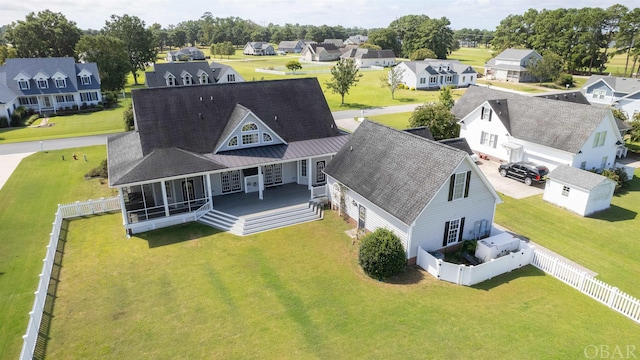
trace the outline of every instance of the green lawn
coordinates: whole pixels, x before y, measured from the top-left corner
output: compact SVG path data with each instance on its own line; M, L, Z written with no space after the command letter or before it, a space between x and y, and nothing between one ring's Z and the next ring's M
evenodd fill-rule
M596 216L584 218L544 202L541 195L518 200L503 196L504 203L497 206L495 221L500 224L598 273L599 279L619 288L635 297L640 298L640 285L638 277L640 273L640 220L637 212L640 208L640 170L636 170L635 177L627 186L624 193L613 197L611 209Z
M390 127L397 129L403 130L409 128L409 119L412 114L411 112L406 112L404 113L399 113L380 115L371 116L367 116L367 119Z
M392 283L380 283L364 276L357 265L357 246L342 232L349 227L331 211L326 213L325 220L240 238L194 223L125 238L120 213L70 221L46 357L51 358L161 358L410 358L582 358L585 346L596 344L637 344L638 325L530 266L470 288L437 281L424 272L414 268ZM0 212L0 305L0 353L7 358L18 357L52 221L55 204L111 195L111 191L95 180L85 181L81 176L105 157L105 147L97 147L40 153L25 159L0 193L4 211ZM639 258L627 255L638 247L629 240L606 252L612 241L585 245L585 240L603 220L575 219L568 213L548 205L538 211L591 230L570 228L570 232L586 232L577 248L607 255L611 267L618 265L636 275ZM522 214L523 233L542 243L545 228L551 216L541 217L534 210L540 205L534 201L507 200L497 208L497 218L511 228L508 214ZM584 264L603 274L603 279L626 291L628 276L621 271L600 269L594 264ZM638 202L637 182L625 198L616 199L617 206L625 207ZM61 154L87 154L89 161L61 161ZM622 229L637 229L636 219L615 222Z

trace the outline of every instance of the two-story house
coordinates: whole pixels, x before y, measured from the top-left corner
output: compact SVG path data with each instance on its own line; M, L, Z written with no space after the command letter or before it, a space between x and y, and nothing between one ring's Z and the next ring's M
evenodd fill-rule
M592 75L585 83L581 90L584 94L588 101L594 105L610 106L623 111L627 116L630 119L640 111L640 79L636 78L631 78L597 75Z
M537 80L526 68L543 58L536 50L522 49L507 49L492 59L485 63L485 76L487 80L494 80L510 82L532 82Z
M362 68L366 68L374 66L385 67L391 66L395 64L395 55L392 50L376 50L361 48L356 48L342 53L340 57L342 59L353 59L357 67Z
M220 84L227 83L244 82L243 77L230 66L214 62L210 63L203 61L188 62L156 63L151 71L145 72L145 82L147 87L159 87L188 85L207 84Z
M478 74L470 65L465 65L456 60L426 59L422 61L416 61L402 62L395 66L403 70L403 75L402 82L407 88L422 89L438 89L446 86L461 87L466 87L471 85L475 85Z

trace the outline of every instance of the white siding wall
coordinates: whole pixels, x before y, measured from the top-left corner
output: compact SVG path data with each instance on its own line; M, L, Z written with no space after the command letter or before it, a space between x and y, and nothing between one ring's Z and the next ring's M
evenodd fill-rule
M300 169L300 162L302 161L298 161L296 164L298 183L298 184L303 185L308 185L308 168L307 171L307 176L301 176ZM306 166L308 167L308 160Z
M607 168L611 167L615 164L617 146L616 142L621 140L617 126L614 129L613 123L609 117L613 115L609 114L606 117L591 135L581 149L582 153L580 154L576 154L571 164L571 166L579 168L583 161L587 162L585 169L591 169L593 168L600 169L603 157L607 156ZM594 148L593 145L596 133L606 131L605 144L602 146Z
M467 141L470 147L475 151L490 155L490 156L505 160L508 160L508 155L506 149L500 145L513 139L505 137L508 132L502 123L498 118L495 111L492 110L491 121L481 120L482 106L490 108L486 102L463 119L465 124L461 124L460 137L464 137ZM497 135L497 141L495 146L487 144L481 144L482 131L487 133Z
M588 87L585 91L585 96L590 103L595 104L603 104L610 105L615 100L613 90L602 81L598 81ZM595 98L593 94L595 90L603 90L607 92L601 99L599 94L595 96Z
M288 183L295 183L297 180L297 162L290 162L288 163L283 163L282 166L283 183L287 184Z
M348 189L346 192L346 213L357 222L359 217L359 209L358 205L362 204L366 209L365 228L372 232L379 228L386 228L393 231L400 239L406 250L407 246L407 233L408 227L404 224L358 194ZM331 202L339 206L340 202L334 191L330 191L331 195ZM328 189L333 189L333 185L338 181L327 175ZM352 205L352 201L356 201L356 206Z
M219 173L215 173L210 175L212 192L213 196L215 196L222 195L221 188L221 180L220 175Z
M404 70L403 75L402 83L411 88L417 88L417 79L416 74L415 74L403 63L401 63L397 65L397 66Z
M493 219L496 200L489 189L482 181L478 175L479 171L476 166L471 165L469 161L464 160L455 171L455 173L472 171L468 197L448 202L449 181L446 182L422 214L416 219L415 224L411 230L411 248L408 255L409 259L416 256L418 247L422 247L428 251L442 248L445 226L447 221L464 217L463 239L472 239L475 221L486 220L492 223Z
M563 188L566 184L550 179L546 183L543 196L543 200L567 209L580 215L584 216L589 196L588 192L577 188L570 188L568 196L562 195Z
M599 211L605 210L609 208L611 203L611 200L615 190L615 184L611 181L604 181L595 188L591 190L585 211L585 215L589 215Z
M560 165L571 165L574 155L569 153L521 140L512 141L523 145L524 153L523 160L532 162L541 165L547 166L551 171Z
M496 59L495 64L498 65L505 65L520 66L522 65L520 60L503 59L497 58Z
M458 84L456 84L460 87L463 87L476 84L476 80L477 74L470 74L466 73L468 74L460 74L458 77Z
M617 107L626 113L629 119L633 117L635 113L640 112L640 92L628 98L620 101Z

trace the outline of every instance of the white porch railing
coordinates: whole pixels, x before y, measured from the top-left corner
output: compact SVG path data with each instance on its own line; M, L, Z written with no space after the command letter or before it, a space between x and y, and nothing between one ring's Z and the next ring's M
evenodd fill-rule
M208 212L212 209L211 202L206 202L206 203L196 210L195 215L196 221L198 220Z
M327 186L325 185L320 185L322 186L312 187L311 192L311 197L312 199L315 198L327 196L327 192L326 190Z
M99 200L90 200L86 202L78 202L71 204L59 205L52 224L52 231L49 235L50 240L47 249L42 271L39 275L39 281L32 310L29 313L29 321L26 333L23 336L23 346L21 352L20 359L25 360L33 358L38 338L39 330L47 297L48 289L57 250L59 237L62 223L64 219L69 218L113 211L121 209L118 196L112 198L102 198Z
M616 157L618 158L622 158L627 156L628 149L627 149L625 145L619 145L617 148L616 153Z

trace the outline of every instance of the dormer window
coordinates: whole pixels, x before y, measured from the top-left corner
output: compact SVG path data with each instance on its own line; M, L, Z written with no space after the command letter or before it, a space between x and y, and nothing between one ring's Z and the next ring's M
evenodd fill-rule
M91 83L91 77L87 75L85 75L80 77L82 86L83 85L90 85Z
M173 76L168 76L166 79L166 85L169 86L174 86L176 85L175 81L175 77Z
M263 143L272 142L273 140L270 134L266 133L263 133Z
M205 73L203 73L200 77L200 84L204 84L208 83L208 75Z
M66 79L62 78L60 79L55 79L55 83L57 88L66 88Z
M20 89L22 90L26 90L30 89L29 82L28 80L19 80L18 83Z
M39 89L47 89L48 87L48 81L45 79L41 79L37 80L37 85Z
M230 82L235 82L235 74L228 74L227 77L227 81Z
M184 85L192 85L192 76L190 75L186 75L183 77L183 81Z

